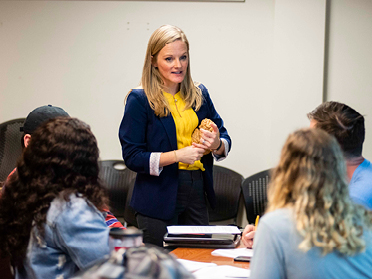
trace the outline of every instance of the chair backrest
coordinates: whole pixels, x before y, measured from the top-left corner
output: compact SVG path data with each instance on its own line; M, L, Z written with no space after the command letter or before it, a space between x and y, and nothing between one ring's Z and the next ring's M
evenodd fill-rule
M10 261L9 258L6 258L0 257L0 270L1 278L4 279L12 279L15 277L12 274Z
M213 168L213 175L214 189L216 196L216 206L213 210L208 204L209 217L209 221L213 222L234 219L233 223L236 224L236 219L238 212L239 200L241 193L241 186L243 179L242 175L234 171L224 167L215 165Z
M267 203L267 187L270 180L271 174L271 169L267 169L269 170L262 171L246 178L244 180L242 184L242 191L245 203L246 212L248 221L248 223L253 224L258 214L261 217L264 213L266 209Z
M5 181L7 177L15 167L18 159L22 153L21 139L23 134L20 130L20 127L22 127L25 120L25 118L20 118L12 120L0 124L0 181Z
M127 168L123 160L104 160L100 162L100 177L104 182L107 187L109 194L110 203L110 207L112 212L117 218L122 217L126 221L128 226L130 225L138 227L135 216L134 215L134 211L129 205L132 195L135 180L136 176L136 172L134 172Z

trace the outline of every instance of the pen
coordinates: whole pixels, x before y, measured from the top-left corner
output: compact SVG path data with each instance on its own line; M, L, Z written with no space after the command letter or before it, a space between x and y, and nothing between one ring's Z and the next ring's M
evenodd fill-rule
M255 229L256 231L257 227L259 221L259 217L260 218L258 214L255 221Z

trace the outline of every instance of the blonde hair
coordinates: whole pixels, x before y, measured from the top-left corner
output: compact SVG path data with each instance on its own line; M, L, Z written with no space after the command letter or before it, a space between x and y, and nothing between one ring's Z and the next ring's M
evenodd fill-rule
M346 168L342 152L335 138L320 129L303 129L290 134L282 150L280 161L273 174L272 182L269 188L268 197L269 203L267 212L289 206L293 209L297 230L305 239L298 245L301 250L306 251L315 246L321 248L324 255L337 249L341 254L352 255L365 249L366 244L363 238L363 230L372 228L372 213L359 205L354 204L349 197L348 184L346 180Z
M197 87L198 84L193 82L190 71L190 66L189 43L183 31L177 27L169 25L164 25L154 31L149 40L144 63L141 81L142 88L143 88L148 99L149 104L157 116L162 117L167 116L170 112L170 108L168 103L162 92L164 89L164 83L157 68L152 65L152 59L156 60L159 52L164 46L177 40L180 40L186 44L189 61L184 80L181 82L180 91L181 97L186 101L185 110L193 107L196 111L200 109L202 102L202 94L200 88Z

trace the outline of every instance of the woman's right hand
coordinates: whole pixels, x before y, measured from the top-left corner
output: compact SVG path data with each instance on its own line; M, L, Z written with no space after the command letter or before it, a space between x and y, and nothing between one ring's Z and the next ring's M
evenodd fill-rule
M253 242L255 234L255 226L251 225L247 225L244 230L242 234L242 241L245 247L250 248L254 247L253 246Z
M177 150L176 152L178 161L187 164L194 164L194 162L200 160L203 155L205 151L203 148L194 147L193 145Z

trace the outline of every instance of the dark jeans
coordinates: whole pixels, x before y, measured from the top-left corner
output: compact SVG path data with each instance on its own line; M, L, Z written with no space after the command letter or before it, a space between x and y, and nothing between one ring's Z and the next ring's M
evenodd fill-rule
M163 220L150 217L141 214L137 212L136 216L139 229L143 230L143 242L163 247L163 237L167 231L166 227L172 225L209 225L208 216L208 212L204 190L202 171L199 170L195 171L179 170L179 178L177 198L175 213L173 218L169 220Z

